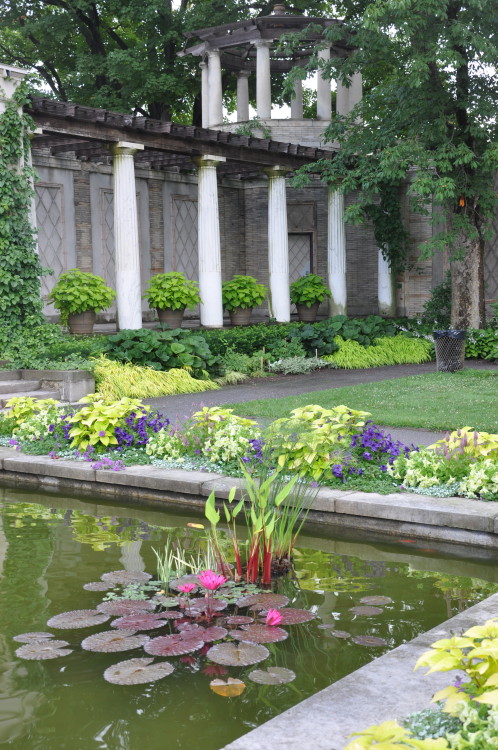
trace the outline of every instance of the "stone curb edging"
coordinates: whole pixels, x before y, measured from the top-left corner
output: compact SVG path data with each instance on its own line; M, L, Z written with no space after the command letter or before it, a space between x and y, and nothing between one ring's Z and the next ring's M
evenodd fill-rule
M442 499L415 494L394 493L390 495L320 488L308 520L325 525L355 528L392 535L402 534L423 539L447 541L495 549L498 544L498 504L455 497ZM56 490L64 490L86 495L117 496L121 502L147 501L157 506L167 502L194 508L202 508L208 495L215 488L218 499L226 499L231 488L236 485L239 498L243 480L211 473L178 469L168 470L148 465L131 467L122 472L92 469L90 463L70 460L28 455L16 452L9 448L0 448L0 482L15 487L21 483L26 486Z
M498 615L498 594L494 594L482 602L380 657L225 746L222 750L302 750L307 747L316 750L343 750L351 733L360 731L372 725L395 719L399 720L411 713L429 707L432 695L453 682L456 672L426 674L427 669L413 671L417 658L437 640L461 633L473 625L480 624Z

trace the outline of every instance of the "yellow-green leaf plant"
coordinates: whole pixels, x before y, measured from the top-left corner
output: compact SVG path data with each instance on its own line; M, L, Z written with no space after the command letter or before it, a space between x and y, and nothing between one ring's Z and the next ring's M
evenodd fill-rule
M72 440L70 447L85 451L90 447L98 451L117 444L118 440L115 436L115 428L121 425L126 417L133 412L150 412L150 406L143 405L139 399L123 398L118 401L106 401L102 400L92 401L89 405L84 406L67 420L72 426L69 432L69 436ZM87 397L81 401L88 401Z
M379 725L372 726L362 732L354 733L352 741L346 746L345 750L445 750L450 747L444 738L419 740L412 737L409 731L400 726L396 721L386 721Z
M6 409L3 413L4 418L13 420L15 424L14 429L24 422L36 413L41 412L60 405L60 402L53 399L40 399L33 397L13 397L6 402Z

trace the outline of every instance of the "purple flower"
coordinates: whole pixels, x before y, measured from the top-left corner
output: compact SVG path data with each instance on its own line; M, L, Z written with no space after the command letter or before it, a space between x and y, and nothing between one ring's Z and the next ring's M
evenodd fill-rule
M343 478L343 468L341 464L334 464L332 467L332 471L333 475L337 478Z
M371 453L367 451L364 451L362 455L363 458L367 460L372 460L373 457Z
M104 437L106 434L107 433L103 430L102 430L100 431L99 432L99 437Z
M54 431L55 427L55 425L54 424L50 424L48 428L48 430L51 434Z
M14 438L11 438L9 441L9 445L16 446L18 445L18 441Z

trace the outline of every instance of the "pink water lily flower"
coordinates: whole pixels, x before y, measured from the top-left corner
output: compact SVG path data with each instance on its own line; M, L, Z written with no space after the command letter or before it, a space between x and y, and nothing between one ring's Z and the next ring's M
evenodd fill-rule
M200 583L203 587L211 591L217 590L219 588L225 583L227 579L225 576L218 574L211 570L202 571L197 577Z
M178 590L183 593L185 594L189 594L196 589L196 585L192 583L185 583L187 584L180 585L178 586Z
M269 609L266 616L266 625L271 626L276 626L280 625L283 620L283 617L280 612L276 609Z

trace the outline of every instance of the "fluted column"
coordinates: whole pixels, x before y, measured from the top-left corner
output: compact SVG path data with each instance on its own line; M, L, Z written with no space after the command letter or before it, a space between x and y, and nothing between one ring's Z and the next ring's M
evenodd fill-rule
M218 198L216 166L221 162L225 162L225 158L209 155L204 155L193 159L198 168L198 238L199 286L201 298L200 313L201 325L207 328L216 328L223 327L221 255Z
M222 79L220 53L218 49L210 49L208 52L208 91L209 106L208 128L222 123L223 119L222 94Z
M317 78L317 119L322 120L331 120L331 91L330 80L324 77L322 68L319 68ZM318 52L318 58L325 63L330 60L330 49L323 49Z
M289 170L278 166L265 169L269 179L268 200L268 236L269 258L270 306L270 314L278 322L290 322L289 260L287 214L285 175Z
M205 61L201 61L199 65L201 69L201 98L202 120L202 127L205 128L209 127L209 72L208 65Z
M303 102L302 83L302 79L296 79L294 86L294 95L291 101L290 108L291 106L291 119L303 119Z
M330 315L346 314L347 304L346 265L346 243L344 217L344 196L342 192L329 188L328 193L328 277L329 287L332 295L329 306Z
M237 122L245 122L249 120L249 89L248 80L250 75L250 71L240 71L237 76Z
M140 257L134 161L133 157L136 151L145 149L142 144L120 141L113 148L114 218L114 237L115 251L117 320L119 329L140 329L142 324L140 266Z
M271 80L270 57L270 41L259 40L255 42L256 50L256 93L257 117L264 120L271 118Z
M384 258L381 250L379 248L378 253L378 300L379 314L388 317L395 317L396 313L395 293L394 282L394 276L388 262Z
M338 81L337 83L336 102L336 113L344 116L348 114L352 109L362 98L362 74L358 72L351 76L349 88Z
M351 110L355 105L361 101L362 97L362 74L358 72L353 74L351 81L351 85L349 89L349 110Z

